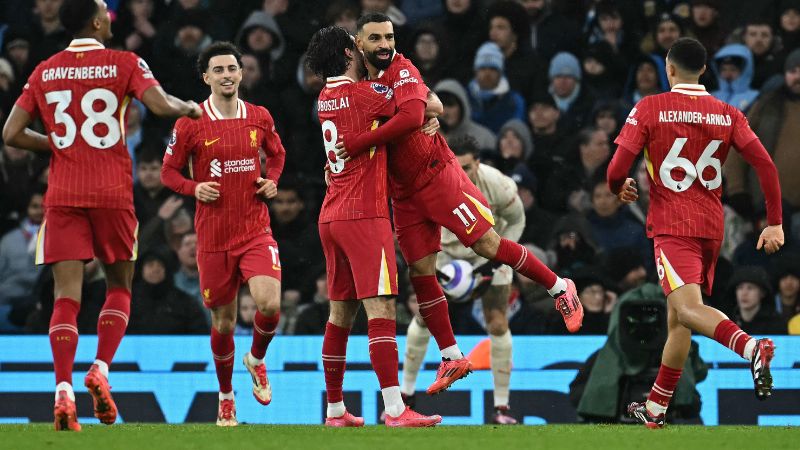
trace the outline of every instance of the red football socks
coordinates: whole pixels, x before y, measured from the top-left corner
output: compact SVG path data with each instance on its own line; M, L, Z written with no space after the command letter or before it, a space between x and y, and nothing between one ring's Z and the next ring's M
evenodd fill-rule
M368 320L369 353L372 365L380 384L381 389L393 386L399 386L398 375L398 350L396 340L396 324L395 320L386 319L381 318Z
M419 311L429 330L435 339L440 350L456 345L456 341L450 321L447 301L435 275L426 275L424 276L417 276L410 279L417 297L417 301L419 306Z
M53 310L50 322L49 335L54 364L56 383L66 382L72 385L72 372L78 341L77 317L80 307L80 303L70 298L59 298L54 301Z
M662 408L653 408L660 411L650 411L651 414L658 415L663 414L668 406L679 381L683 369L674 369L661 364L656 380L647 399L649 402L653 402Z
M266 353L268 347L276 332L280 317L280 313L276 312L273 316L269 317L263 315L258 311L256 311L253 323L253 339L250 352L253 357L257 359L263 359Z
M110 365L122 339L124 337L129 318L130 309L131 293L127 289L121 288L113 288L108 290L105 303L99 315L97 327L98 343L96 358Z
M549 289L555 285L558 277L548 267L532 254L523 246L502 237L494 260L501 263L508 265L515 271Z
M220 393L228 393L233 391L231 382L232 378L233 364L235 351L233 333L226 334L222 334L212 327L211 334L211 345L219 386Z
M343 401L342 387L345 368L347 342L350 333L350 329L340 327L328 322L325 331L322 349L322 357L325 379L327 396L327 400L329 404Z
M730 320L723 320L716 327L713 338L718 342L732 350L742 357L749 360L751 355L745 355L745 351L746 345L751 338L748 334L741 330L735 323Z

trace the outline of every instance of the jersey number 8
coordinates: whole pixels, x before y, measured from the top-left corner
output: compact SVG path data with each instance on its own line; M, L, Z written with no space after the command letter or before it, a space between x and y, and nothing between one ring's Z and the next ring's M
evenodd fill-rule
M338 138L338 131L333 121L329 120L325 120L322 124L322 132L327 161L332 173L338 173L342 172L344 168L345 160L338 157L336 154L337 149L335 148Z
M713 156L721 144L722 140L712 140L706 147L696 163L679 155L688 140L687 138L676 138L669 152L660 166L659 177L664 186L675 192L684 192L691 186L695 179L699 179L700 183L708 190L718 189L722 183L721 161ZM674 168L681 168L685 173L684 179L676 180L671 176ZM703 171L709 167L714 168L715 176L711 179L703 179Z
M114 116L118 106L118 101L113 92L103 88L95 88L85 93L80 102L81 109L86 118L81 125L80 132L82 138L90 146L99 149L105 149L113 146L118 143L121 137L120 125ZM45 97L48 104L56 104L54 116L56 124L63 124L65 128L65 134L60 136L53 132L49 133L52 141L58 149L63 149L72 145L76 137L77 127L75 121L66 111L72 100L72 91L68 90L46 92ZM99 124L104 124L108 130L105 136L97 136L93 127ZM94 106L95 101L101 101L105 107L100 111L95 111Z

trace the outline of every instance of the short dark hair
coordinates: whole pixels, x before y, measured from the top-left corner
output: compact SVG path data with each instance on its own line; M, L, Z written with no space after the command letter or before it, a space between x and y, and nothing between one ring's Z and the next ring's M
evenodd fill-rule
M238 47L231 42L223 41L215 42L200 52L197 61L197 70L201 77L205 73L208 68L209 62L212 57L223 55L233 55L235 58L240 68L243 66L242 59L242 54Z
M330 26L318 30L312 37L309 43L306 53L306 65L313 73L323 78L338 76L344 74L352 58L347 56L343 50L348 49L355 51L355 43L347 30L339 26Z
M98 12L99 8L95 0L64 0L59 9L59 19L66 30L73 36L79 33L94 19Z
M464 135L448 142L450 148L456 156L462 156L471 154L476 159L480 159L480 151L476 139L469 135Z
M365 24L370 23L375 23L392 22L390 18L386 15L382 13L367 13L360 17L357 22L357 32L360 32Z
M677 39L668 52L667 58L670 62L682 69L692 73L698 73L702 71L707 61L707 52L704 46L696 39L687 37Z

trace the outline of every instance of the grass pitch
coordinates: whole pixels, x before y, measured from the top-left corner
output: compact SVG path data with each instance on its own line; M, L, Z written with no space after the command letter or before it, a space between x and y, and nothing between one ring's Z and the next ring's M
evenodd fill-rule
M109 427L100 425L85 425L81 433L55 432L49 424L30 424L26 425L0 425L0 449L103 449L107 450L204 449L318 449L375 450L408 449L418 450L430 448L439 450L486 449L637 449L702 450L721 449L800 449L800 428L781 427L733 426L706 427L700 426L669 426L662 430L651 430L636 426L595 425L502 426L452 426L427 429L387 429L382 426L370 426L359 429L330 429L320 426L242 425L235 428L218 428L212 424L192 425L126 424Z

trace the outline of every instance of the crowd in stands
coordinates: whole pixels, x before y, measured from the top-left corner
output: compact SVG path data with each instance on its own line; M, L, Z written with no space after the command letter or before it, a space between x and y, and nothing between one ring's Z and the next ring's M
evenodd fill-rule
M325 189L323 167L325 160L315 100L324 83L305 67L303 54L314 31L334 23L355 32L356 20L363 12L384 12L394 21L398 51L411 58L444 105L440 131L449 139L470 135L481 148L481 163L493 165L515 180L526 211L526 228L520 241L561 275L574 278L586 313L582 334L605 334L613 305L624 292L657 279L652 249L643 228L648 206L646 163L640 162L634 172L641 193L637 203L624 207L605 184L606 167L615 149L613 142L633 105L641 98L669 90L663 63L667 48L682 35L696 37L707 47L709 58L703 82L714 96L744 111L777 165L782 190L786 247L772 257L755 250L756 237L765 224L765 209L756 176L734 150L723 168L726 235L709 304L723 310L749 334L800 334L800 98L800 0L239 0L106 0L113 15L111 47L133 51L145 59L168 93L200 102L210 94L194 68L198 52L215 40L231 40L244 51L241 98L270 109L287 152L286 169L269 208L283 268L282 334L322 334L328 314L325 269L316 220ZM133 291L129 333L207 334L210 319L201 301L193 226L194 200L169 191L160 182L161 158L173 123L153 117L140 103L128 109L126 138L133 164L135 210L139 221L139 253ZM48 179L48 157L2 144L0 176L0 333L45 333L53 303L52 275L48 267L34 266L34 251ZM69 45L70 39L58 20L59 0L4 0L0 6L0 125L4 121L35 65ZM516 275L509 311L512 334L567 334L544 289ZM93 333L104 295L102 266L92 261L87 266L78 326L81 333ZM450 304L455 332L484 334L480 305ZM416 300L402 269L397 328L402 331L416 310ZM245 287L239 294L241 332L250 333L255 305ZM353 332L366 331L366 317L358 318Z

